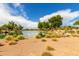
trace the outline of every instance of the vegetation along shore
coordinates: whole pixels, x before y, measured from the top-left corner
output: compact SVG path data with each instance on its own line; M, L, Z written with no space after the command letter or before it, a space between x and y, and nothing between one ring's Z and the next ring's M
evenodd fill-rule
M54 16L49 19L47 20L49 21L43 22L39 22L38 25L38 29L24 29L23 26L19 25L21 24L16 24L15 22L11 21L9 23L1 25L0 28L0 55L3 56L70 56L74 55L75 56L79 56L79 46L78 48L79 42L79 27L76 25L79 25L79 21L74 22L73 26L62 26L63 23L62 22L63 17L59 15L55 15L57 16ZM33 37L30 38L24 37L22 31L39 31L37 35Z

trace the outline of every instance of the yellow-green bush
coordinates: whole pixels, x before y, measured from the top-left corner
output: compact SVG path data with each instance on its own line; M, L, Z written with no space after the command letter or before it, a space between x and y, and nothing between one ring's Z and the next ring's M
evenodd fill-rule
M21 40L25 39L23 35L19 35L15 38Z
M52 35L53 38L60 38L61 36L61 35L54 33Z
M52 36L48 34L44 37L49 38L53 37Z
M9 41L14 40L14 37L10 35L8 35L4 38Z
M43 38L39 35L37 35L36 38L41 39L39 38Z

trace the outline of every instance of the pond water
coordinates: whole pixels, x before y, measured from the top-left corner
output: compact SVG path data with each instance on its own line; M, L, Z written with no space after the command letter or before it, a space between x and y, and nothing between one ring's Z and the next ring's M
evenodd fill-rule
M22 31L22 32L25 38L26 37L31 38L36 36L39 32L40 31Z

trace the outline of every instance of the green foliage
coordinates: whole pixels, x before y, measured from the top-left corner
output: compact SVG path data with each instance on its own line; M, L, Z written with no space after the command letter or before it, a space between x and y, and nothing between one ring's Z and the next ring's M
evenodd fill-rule
M79 20L78 20L74 22L74 25L79 25Z
M39 35L37 35L36 38L41 39L39 38L43 38Z
M45 34L45 32L40 32L38 35L42 36L40 37L45 37L46 32Z
M54 16L49 19L48 19L50 24L51 24L52 29L53 28L57 28L61 26L62 24L62 19L61 21L62 17L59 15L55 15L57 16Z
M0 34L0 39L2 39L6 36L4 34Z
M39 22L38 24L38 28L42 30L46 30L54 28L58 28L59 27L62 25L62 20L61 19L63 18L59 15L55 15L57 16L54 16L49 19L48 18L48 22Z
M10 35L14 36L15 37L19 35L22 35L22 31L23 27L21 25L17 24L12 21L11 21L7 24L5 24L0 27L0 37L2 40L5 36ZM4 35L3 36L3 34L4 34Z
M54 56L52 54L48 52L45 52L41 55L44 56Z
M10 35L8 35L4 38L8 41L14 40L14 37Z
M25 39L23 35L18 35L16 38L20 40L21 40Z
M44 30L49 29L49 23L47 22L39 22L38 24L38 28Z

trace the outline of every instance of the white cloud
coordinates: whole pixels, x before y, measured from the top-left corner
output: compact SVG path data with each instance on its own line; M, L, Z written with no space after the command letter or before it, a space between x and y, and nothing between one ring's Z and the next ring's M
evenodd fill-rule
M10 14L10 10L7 8L5 7L9 7L4 5L5 4L0 4L0 25L7 23L10 21L14 21L15 23L20 24L25 28L34 29L38 28L37 27L38 22L34 22L28 19L28 18L29 17L25 18L24 17L20 15L16 16L14 16ZM79 11L71 11L71 9L67 9L65 10L61 10L54 13L52 13L48 15L46 15L40 18L40 21L46 21L53 16L57 15L61 15L63 18L63 25L68 24L70 23L67 23L71 20L77 18L75 17L79 17ZM22 4L14 4L16 8L20 6ZM25 13L25 11L24 13L22 9L21 12L23 12L23 13L26 17Z
M67 25L71 23L67 23L71 20L74 19L79 16L79 11L71 11L71 9L64 9L66 10L61 10L51 14L47 15L45 15L45 16L40 18L41 23L43 21L49 21L47 20L53 16L57 15L61 15L63 18L63 25Z
M37 22L34 22L27 19L22 16L15 16L11 15L8 9L7 10L4 4L0 4L0 25L7 23L10 21L14 21L15 23L20 24L25 28L30 28L28 29L33 28L31 29L36 28L37 28ZM21 4L16 5L19 6Z

